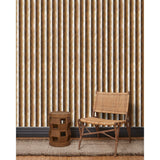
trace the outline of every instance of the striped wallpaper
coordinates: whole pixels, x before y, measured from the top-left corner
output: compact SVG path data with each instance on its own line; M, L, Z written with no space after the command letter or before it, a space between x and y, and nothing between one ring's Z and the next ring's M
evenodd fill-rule
M16 127L44 127L48 126L48 114L52 111L71 111L72 126L77 126L77 120L82 117L86 117L91 116L94 93L97 91L114 92L125 92L130 91L131 95L130 105L131 109L131 123L132 127L140 127L144 126L144 39L144 0L17 0L16 7L16 57L17 61L16 66L16 77L17 81L16 90ZM115 119L123 119L123 115L103 114L99 114L99 117Z

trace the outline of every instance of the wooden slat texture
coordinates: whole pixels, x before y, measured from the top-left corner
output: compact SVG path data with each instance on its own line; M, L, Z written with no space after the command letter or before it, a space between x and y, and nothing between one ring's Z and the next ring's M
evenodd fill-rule
M64 8L65 6L64 11L64 109L65 111L69 111L69 0L65 0L64 3Z
M97 49L98 47L97 52L97 91L102 91L102 0L98 0L100 1L97 1Z
M81 67L80 66L81 70L80 79L81 83L80 81L81 88L80 92L81 96L80 99L81 97L80 107L81 105L81 117L83 117L83 119L86 115L86 97L85 99L86 93L86 73L85 75L86 71L86 55L85 57L86 49L86 31L85 33L86 27L86 0L81 0L81 4L80 5L82 6L80 6L81 11L79 12L81 12L80 17L81 15L80 20L81 20L80 29L80 40L81 44L80 42L81 48L80 47L81 55L81 59L80 63ZM94 65L93 66L94 68Z
M42 96L42 108L41 112L42 116L42 123L41 123L43 127L47 126L47 3L46 5L47 1L48 0L42 0L42 15L41 13L42 17L41 16L42 20L42 40L41 38L42 45L41 43L42 50L42 54L41 58L42 66L41 71L42 75L41 84L42 92L41 90Z
M125 49L124 44L125 46L124 41L125 36L124 33L125 35L124 30L124 6L125 8L124 0L120 0L119 9L119 61L120 59L119 66L119 91L121 92L125 92ZM120 115L120 119L123 120L124 120L124 116L122 115Z
M25 61L25 72L26 70L25 75L25 87L26 85L25 94L25 126L28 127L30 126L30 113L31 115L30 110L30 88L31 90L30 83L30 72L31 68L30 66L31 60L30 53L31 55L30 50L30 0L26 0L25 3L25 32L26 38L25 36L26 41L25 42L25 54L26 52Z
M52 44L53 48L52 47L53 54L53 111L58 111L58 0L54 0L53 3L53 46Z
M86 115L87 117L91 116L91 0L86 0L86 11L87 9L86 16Z
M142 35L141 40L141 75L142 73L141 77L142 75L141 82L141 104L142 102L141 106L142 104L141 113L141 126L144 126L144 0L142 0L141 3L141 26L142 24L141 29L141 37Z
M100 1L97 1L97 91L102 91L102 0L98 0ZM98 113L98 117L101 118L102 118L102 114L100 113Z
M130 91L130 0L125 0L125 90L126 92Z
M125 30L124 28L125 32L125 92L131 91L130 90L130 0L125 0ZM129 103L130 107L131 109L131 106Z
M46 127L49 125L48 120L48 114L52 111L71 111L71 127L77 126L77 120L81 118L90 117L93 110L94 96L96 91L114 92L126 92L130 91L131 97L130 101L131 115L131 123L132 127L140 127L144 126L144 0L31 0L17 0L16 23L16 80L16 127ZM102 113L98 116L107 119L124 119L122 115Z
M36 61L36 125L37 127L41 127L41 0L37 0L36 7L37 8L36 11L36 31L37 29L36 38L36 58L37 56Z
M108 30L105 28L108 28L108 14L107 16L108 10L108 0L103 0L102 7L103 10L102 15L102 26L103 24L102 28L103 32L102 30L103 46L102 45L103 49L102 47L103 57L103 68L102 66L103 78L102 82L103 84L103 90L104 92L108 92ZM104 115L103 113L103 118L107 119L108 118L108 114L106 112Z
M52 112L52 92L53 94L52 89L52 76L53 78L52 73L53 73L52 70L53 69L52 64L53 64L52 59L53 55L52 57L52 44L53 46L52 37L52 0L49 0L47 4L47 29L48 27L47 37L48 41L47 42L47 72L48 70L47 75L47 116L48 114L47 123L47 127L49 124L49 113Z
M114 83L113 74L114 76L113 69L113 57L114 59L113 52L113 4L114 6L113 0L108 0L108 24L109 22L108 27L108 87L109 85L108 90L108 92L113 92L114 90L113 81ZM113 114L109 114L108 117L109 119L113 119Z
M92 35L92 43L91 41L92 45L91 43L92 47L91 49L92 55L92 60L91 58L92 64L91 72L92 76L91 74L92 80L92 85L91 83L92 87L91 85L92 91L91 104L93 107L94 101L94 97L97 90L97 2L98 1L94 0L92 2L92 9L91 7L92 12L91 15L92 13L91 17L92 27L91 35L92 33L91 37ZM93 108L91 108L91 113L93 110Z
M142 77L141 70L141 55L142 57L141 48L141 0L137 0L136 3L136 113L137 117L136 122L137 123L136 126L140 127L141 125L141 87L142 89L141 84L141 75Z
M36 1L34 0L32 1L31 2L31 127L36 127Z
M114 7L114 92L117 92L115 93L119 92L119 0L115 0ZM119 119L119 115L116 115L115 118L116 119L118 120Z
M19 0L16 0L16 126L19 127Z
M135 22L136 14L135 16L136 8L135 9L136 5L136 4L134 0L131 0L130 11L131 26L130 27L130 49L131 61L130 59L131 65L130 63L131 69L131 80L130 78L131 86L130 90L131 94L131 124L132 126L136 126L136 42L135 44L136 38L136 29L135 31L136 27L136 20Z
M74 70L75 72L74 66L75 68L75 61L74 63L75 57L75 51L74 53L75 45L74 46L75 38L75 34L74 30L75 28L74 23L75 19L75 15L74 0L71 0L70 3L70 27L69 25L70 29L70 45L69 43L70 47L70 63L69 61L70 65L70 93L69 91L70 97L70 104L71 120L71 126L74 126L75 124L75 107L74 109L75 103L75 93L74 95L75 89L75 74Z
M25 127L25 2L24 0L20 0L19 5L19 126L21 127Z
M62 111L63 111L63 106L64 108L63 103L63 68L64 70L63 65L63 59L64 55L63 44L63 37L64 39L63 32L63 0L59 0L58 3L58 17L59 21L58 26L58 39L59 37L58 42L58 61L59 65L57 66L59 66L58 71L58 80L59 78L58 83L58 89L59 97L58 95L59 110Z
M75 114L76 112L75 121L76 119L75 124L76 122L75 126L78 126L78 120L80 117L80 0L76 0L75 3L75 65L76 63L75 68L75 88L76 86L75 95Z
M103 75L103 91L107 92L108 90L108 32L106 28L108 28L108 15L107 17L108 9L108 0L103 0L102 7L103 10L102 15L102 25L103 25L102 27L103 31L102 30L103 43L102 45L103 49L102 47L103 51L102 49L103 55L103 65L102 69Z

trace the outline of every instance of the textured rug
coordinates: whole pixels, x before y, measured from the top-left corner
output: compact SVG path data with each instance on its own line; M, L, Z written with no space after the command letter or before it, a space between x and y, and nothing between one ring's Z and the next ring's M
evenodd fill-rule
M79 155L88 156L113 155L114 153L115 141L111 140L82 140L81 147L79 151L78 148L78 140L72 140L70 145L65 147L54 147L49 145L49 141L44 139L42 140L16 140L16 154L19 155L33 155L60 156L81 156ZM130 144L128 141L129 140L119 140L117 153L119 154L117 155L144 155L144 141L142 140L132 140Z

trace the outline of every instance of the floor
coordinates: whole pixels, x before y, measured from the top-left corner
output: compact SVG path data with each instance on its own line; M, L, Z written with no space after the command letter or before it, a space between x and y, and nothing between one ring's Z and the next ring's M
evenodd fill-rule
M144 160L144 156L116 156L118 157L110 156L78 156L66 157L66 156L64 157L60 156L62 157L58 156L18 156L17 155L16 160Z

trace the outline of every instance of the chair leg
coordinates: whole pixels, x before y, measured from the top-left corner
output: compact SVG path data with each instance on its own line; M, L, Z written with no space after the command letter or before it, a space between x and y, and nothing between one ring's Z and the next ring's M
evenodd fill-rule
M119 141L119 136L120 128L120 124L118 125L117 134L117 141Z
M80 136L78 149L80 149L80 147L81 143L84 130L84 126L80 121L79 119L78 123Z
M131 128L130 121L126 123L127 130L129 139L129 143L131 143Z
M119 135L120 126L119 124L117 128L115 124L114 129L115 127L115 151L114 156L118 155L117 154L117 149L118 145Z
M98 125L94 126L96 127L96 132L100 130L99 129ZM97 135L98 139L100 137L98 132Z

